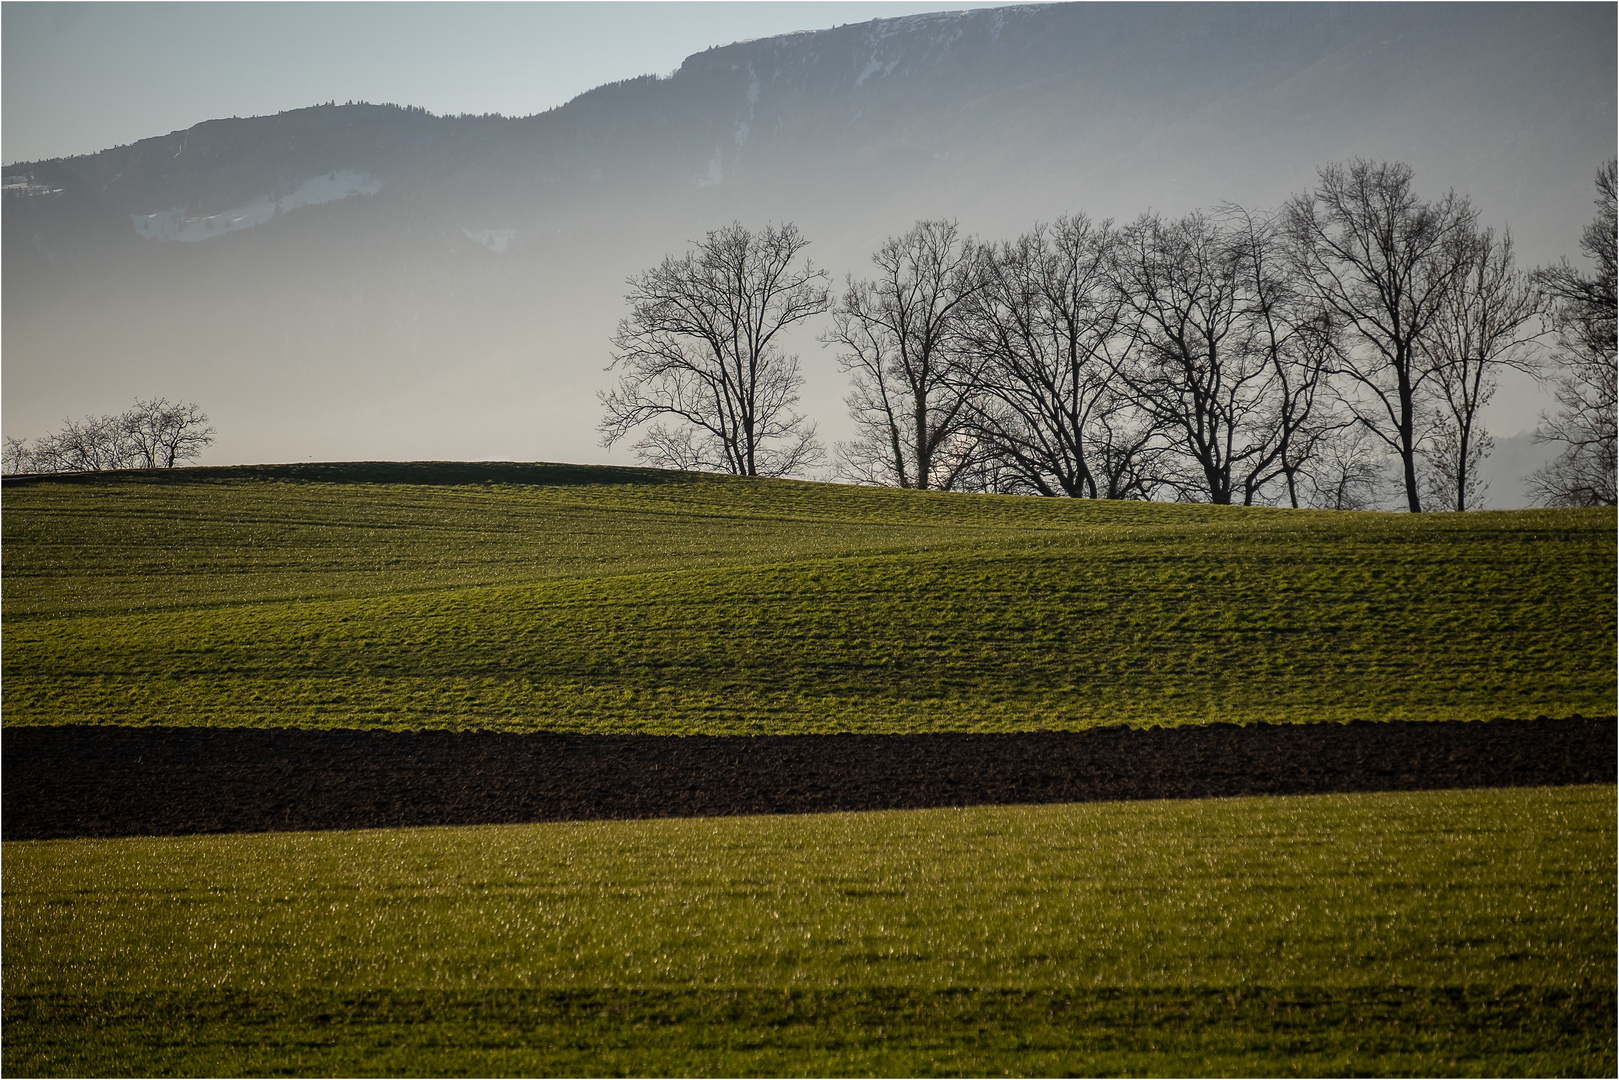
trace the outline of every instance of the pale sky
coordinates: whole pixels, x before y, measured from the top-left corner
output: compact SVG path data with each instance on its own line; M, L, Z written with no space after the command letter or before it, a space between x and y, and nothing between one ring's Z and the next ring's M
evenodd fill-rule
M1150 207L1173 214L1226 199L1265 208L1313 184L1315 165L1357 156L1411 162L1424 198L1452 188L1473 198L1489 225L1512 228L1523 266L1579 257L1577 237L1591 217L1595 170L1614 153L1614 7L1610 4L1425 7L1427 35L1401 33L1402 5L1360 8L1392 24L1334 47L1330 9L1300 47L1327 58L1276 85L1247 74L1207 107L1110 128L1106 109L1090 125L1100 139L1075 143L1050 167L1021 173L997 160L964 163L874 201L858 185L752 194L751 210L733 209L726 188L672 202L658 233L613 240L587 268L534 261L523 273L556 274L542 303L500 307L460 339L452 307L432 308L430 323L456 344L452 364L397 353L399 327L384 326L359 361L345 338L320 331L293 350L286 332L241 335L236 324L275 326L277 307L248 300L302 279L296 265L280 276L239 267L243 293L224 281L209 305L153 290L181 278L159 277L137 305L121 298L124 279L110 279L95 306L76 288L40 293L37 310L13 297L6 313L6 434L37 437L71 415L120 411L136 395L196 398L215 417L222 439L205 462L367 458L628 461L628 452L599 448L595 404L626 274L671 252L714 222L747 212L795 219L815 234L819 265L858 273L875 241L922 215L961 216L967 230L998 238L1075 209L1125 220ZM986 0L906 0L902 2L288 3L50 4L0 0L0 157L7 164L95 152L225 117L263 115L334 101L392 102L447 113L536 114L610 81L673 72L688 55L735 41L920 13L1002 5ZM1527 435L1551 399L1529 376L1508 376L1485 419L1498 436L1496 504L1513 506L1519 478L1535 465ZM805 338L805 406L829 443L848 436L847 383L830 354ZM1197 39L1166 40L1163 26L1127 46L1154 79L1178 79L1175 57ZM290 353L322 375L319 395L282 370ZM380 388L366 364L418 364ZM1122 11L1122 24L1148 26L1147 8ZM1191 78L1208 79L1211 67L1186 53ZM1125 119L1138 115L1124 99L1107 105ZM861 217L835 200L860 197ZM1466 35L1433 30L1448 18ZM1264 7L1242 18L1268 20Z
M265 115L333 100L416 105L436 113L497 112L516 117L546 110L600 84L647 74L667 75L692 53L735 41L916 13L998 5L984 0L801 2L294 3L39 3L10 0L0 5L0 156L8 163L94 152L222 117Z

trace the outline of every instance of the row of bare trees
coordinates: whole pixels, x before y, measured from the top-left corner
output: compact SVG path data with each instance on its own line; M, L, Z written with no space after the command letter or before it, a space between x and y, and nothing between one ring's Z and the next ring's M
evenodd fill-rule
M132 468L171 468L197 458L205 447L213 442L214 429L209 425L207 416L194 403L173 403L162 397L149 400L138 399L132 407L119 415L87 416L77 421L68 420L60 431L32 440L12 438L5 439L3 468L6 473L40 473L95 471Z
M656 465L781 476L822 463L813 425L797 412L798 360L779 351L785 330L831 310L830 342L854 385L848 400L858 436L837 448L842 473L852 480L917 488L1346 508L1372 504L1392 461L1406 508L1468 509L1480 496L1479 464L1493 442L1479 420L1505 367L1538 372L1547 321L1559 332L1562 412L1543 423L1542 437L1569 447L1536 481L1543 502L1613 503L1613 166L1600 177L1605 209L1583 243L1604 270L1589 280L1565 265L1529 274L1514 267L1511 236L1480 227L1474 207L1454 192L1431 202L1416 195L1409 166L1359 161L1320 169L1317 188L1264 215L1230 205L1173 219L1147 214L1120 228L1075 214L1005 242L968 238L950 221L922 221L873 255L874 276L852 281L835 302L825 273L800 257L807 242L792 224L753 233L737 224L710 234L693 252L631 279L631 311L614 336L619 387L604 396L606 445L642 428L637 454Z

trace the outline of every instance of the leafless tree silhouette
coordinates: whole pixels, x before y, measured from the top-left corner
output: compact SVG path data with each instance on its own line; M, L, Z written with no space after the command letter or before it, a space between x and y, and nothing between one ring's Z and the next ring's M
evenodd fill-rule
M133 467L168 468L199 456L203 448L213 442L214 429L208 425L208 417L193 403L172 403L163 397L149 400L137 400L136 405L118 418L121 436Z
M1559 337L1559 374L1554 391L1560 410L1553 416L1543 416L1535 434L1536 441L1561 445L1560 455L1530 477L1530 491L1545 505L1615 505L1619 456L1616 452L1616 427L1619 423L1619 347L1616 342L1616 239L1619 230L1619 194L1616 190L1616 163L1610 160L1598 173L1598 214L1581 236L1581 249L1595 264L1595 276L1584 276L1565 262L1537 273L1536 280L1548 295L1550 317Z
M7 473L90 471L132 468L171 468L198 457L216 434L205 415L195 403L170 403L165 397L147 400L139 399L130 409L119 415L87 416L77 421L67 420L61 430L32 441L8 437L4 451L4 468Z
M1492 435L1479 423L1479 412L1494 396L1498 369L1508 366L1533 371L1532 339L1538 335L1539 296L1524 274L1514 269L1511 235L1487 229L1458 235L1456 242L1465 246L1463 272L1456 277L1422 339L1433 374L1434 399L1429 439L1424 451L1427 490L1434 508L1463 511L1477 504L1483 493L1477 467L1493 444Z
M1002 481L1015 477L1017 488L1045 495L1138 497L1155 484L1142 467L1154 440L1151 431L1144 438L1118 383L1118 367L1131 348L1129 310L1113 279L1119 236L1109 223L1096 224L1079 214L995 247L987 259L984 282L968 309L962 332L980 375L969 428L998 462ZM1094 462L1109 457L1118 483L1099 486Z
M1300 272L1346 331L1335 370L1351 382L1356 392L1350 399L1358 420L1399 456L1408 510L1421 512L1418 464L1423 437L1420 396L1436 370L1420 342L1443 310L1454 281L1467 271L1469 246L1461 241L1472 230L1476 214L1466 199L1451 193L1432 203L1419 199L1412 186L1412 168L1402 163L1356 162L1322 167L1315 191L1292 198L1286 207L1286 220Z
M954 221L920 221L904 235L891 238L871 257L877 273L872 280L850 280L825 341L838 346L841 369L853 373L853 392L846 400L859 433L856 439L839 447L850 479L909 488L951 490L976 458L965 425L978 380L959 338L964 307L982 286L979 249L971 239L962 237Z
M711 232L682 258L672 258L628 280L631 314L618 324L613 364L622 373L616 388L600 396L606 412L601 424L604 446L611 446L636 428L652 423L633 448L642 460L661 467L719 471L751 476L785 476L817 465L824 459L812 423L794 411L802 381L796 356L782 353L778 339L787 327L828 310L827 274L799 258L808 242L791 223L754 232L735 223Z
M1126 229L1117 283L1137 319L1136 349L1120 372L1136 401L1172 439L1175 455L1183 464L1174 481L1184 497L1220 504L1253 504L1270 481L1280 475L1288 420L1296 421L1297 394L1284 380L1287 369L1281 304L1265 271L1265 254L1254 247L1265 239L1249 222L1235 229L1199 212L1171 222L1148 214Z

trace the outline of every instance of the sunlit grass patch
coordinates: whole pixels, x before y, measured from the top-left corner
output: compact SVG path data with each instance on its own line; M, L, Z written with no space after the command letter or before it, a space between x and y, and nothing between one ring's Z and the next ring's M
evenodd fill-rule
M232 1058L246 1038L279 1054L324 1023L302 1068L355 1071L355 1050L379 1038L396 1048L387 1071L519 1068L540 1070L735 1071L1061 1072L1071 1068L1211 1072L1574 1072L1613 1065L1615 791L1599 787L946 810L862 814L132 840L7 843L4 876L6 1071L40 1067L80 1030L87 1055L123 1040L177 1071L268 1070L274 1058ZM582 1034L629 1010L595 1051ZM737 1013L733 1046L716 1018ZM141 1010L171 1001L160 1022Z

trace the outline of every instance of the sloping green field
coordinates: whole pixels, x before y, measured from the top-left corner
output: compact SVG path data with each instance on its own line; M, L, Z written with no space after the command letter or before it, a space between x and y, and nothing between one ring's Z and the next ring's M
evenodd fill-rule
M357 464L216 469L7 482L4 492L4 722L314 726L696 733L1077 729L1095 724L1482 718L1613 711L1616 516L1610 508L1408 516L953 495L579 466Z

